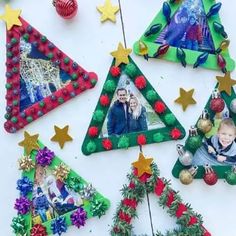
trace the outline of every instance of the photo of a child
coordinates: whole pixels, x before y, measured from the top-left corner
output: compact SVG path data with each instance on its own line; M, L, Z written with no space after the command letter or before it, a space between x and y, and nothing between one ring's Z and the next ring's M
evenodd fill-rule
M236 136L236 127L234 121L230 118L224 118L220 123L217 133L209 138L206 138L203 142L202 146L198 149L197 150L193 158L193 165L197 165L199 166L208 164L213 165L232 165L236 164L236 144L235 140Z

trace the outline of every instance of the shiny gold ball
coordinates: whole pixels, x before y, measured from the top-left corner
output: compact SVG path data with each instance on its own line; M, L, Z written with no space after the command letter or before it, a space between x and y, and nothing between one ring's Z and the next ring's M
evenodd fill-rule
M204 134L209 132L212 128L212 126L213 126L211 121L208 119L200 119L197 124L197 128L204 133Z
M192 183L193 179L193 178L192 174L187 170L186 169L182 170L179 174L179 178L182 184L187 185L191 183Z

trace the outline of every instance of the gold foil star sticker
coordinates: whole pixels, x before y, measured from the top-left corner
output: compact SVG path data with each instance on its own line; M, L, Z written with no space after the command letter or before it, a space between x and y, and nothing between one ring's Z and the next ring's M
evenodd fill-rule
M119 11L119 7L117 6L112 6L111 1L109 0L105 0L105 2L103 6L99 6L98 5L97 10L102 14L101 17L100 21L103 22L107 20L111 20L112 22L116 22L116 19L115 14Z
M5 7L5 12L4 14L0 16L0 20L1 19L6 22L7 30L10 30L14 25L19 26L23 25L22 24L19 18L20 14L21 14L21 10L20 9L14 10L7 4Z
M192 89L188 91L186 91L182 88L180 88L180 96L174 101L177 103L183 106L182 107L183 111L185 111L188 106L192 104L196 104L196 102L193 98L194 89Z
M118 48L116 51L111 52L111 55L115 58L116 62L115 60L115 66L119 66L122 63L127 64L129 63L129 59L128 57L129 55L132 51L132 49L125 49L121 43L119 43Z
M24 147L26 155L30 155L30 153L34 150L38 150L39 148L39 146L37 142L39 135L39 134L32 135L32 136L27 132L25 130L24 135L24 140L18 143L18 145Z
M218 79L219 84L218 88L220 92L225 91L229 96L231 95L232 85L233 87L236 83L236 80L232 80L230 74L230 72L227 72L223 77L221 76L216 76L217 81Z
M68 133L69 126L67 124L64 128L60 128L56 126L54 126L55 134L51 139L51 141L54 141L59 143L61 149L63 148L65 143L69 141L72 141L73 140L71 136Z
M144 173L151 174L152 174L151 165L151 164L153 160L153 158L145 158L142 152L139 153L139 157L138 161L132 163L133 167L137 168L138 173L138 177L142 176Z

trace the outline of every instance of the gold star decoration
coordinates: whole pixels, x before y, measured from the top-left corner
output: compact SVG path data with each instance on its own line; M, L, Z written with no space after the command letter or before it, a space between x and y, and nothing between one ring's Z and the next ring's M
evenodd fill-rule
M28 172L35 167L35 163L33 161L30 156L23 156L19 161L19 169L24 171Z
M192 104L196 104L196 102L193 98L194 89L192 89L188 91L186 91L182 88L180 88L180 96L174 101L177 103L183 106L182 107L183 111L185 111L188 106Z
M119 43L118 48L116 51L111 52L111 55L115 58L116 62L115 60L115 66L119 66L122 63L127 64L129 63L129 59L128 57L129 55L132 51L132 49L125 49L122 44L123 43Z
M64 164L62 163L61 162L59 166L56 166L56 167L53 172L53 173L56 177L58 179L62 181L63 181L67 178L70 171L70 168Z
M5 12L4 14L0 16L0 20L1 19L6 22L7 30L10 30L14 25L19 26L23 25L22 24L19 18L20 14L21 14L21 10L20 9L14 10L7 4L5 7Z
M137 168L138 173L138 177L142 176L144 173L151 174L152 174L151 165L151 164L153 160L153 158L145 158L142 152L139 153L139 157L138 161L132 163L133 167Z
M231 91L232 85L233 87L236 83L236 80L231 79L230 72L226 72L224 76L216 76L216 78L219 83L219 84L218 88L220 92L225 91L229 96L231 95Z
M119 7L118 6L114 6L112 5L110 0L105 0L105 2L103 6L98 6L97 9L102 15L101 16L100 21L103 22L107 20L111 20L112 22L116 22L116 19L115 14L119 11Z
M39 134L32 135L32 137L26 130L24 133L24 140L18 143L18 145L24 147L26 155L30 155L30 153L34 150L38 150L39 148L39 146L37 142L39 135Z
M65 143L69 141L72 141L73 140L71 136L68 133L69 126L68 125L64 126L66 127L60 128L55 125L54 127L55 133L55 134L51 139L51 141L58 142L60 146L61 150L63 148Z

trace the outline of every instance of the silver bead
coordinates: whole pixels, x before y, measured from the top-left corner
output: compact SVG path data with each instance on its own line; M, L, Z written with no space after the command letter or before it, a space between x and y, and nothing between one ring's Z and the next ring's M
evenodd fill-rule
M236 98L232 100L230 104L230 110L234 113L236 113Z

